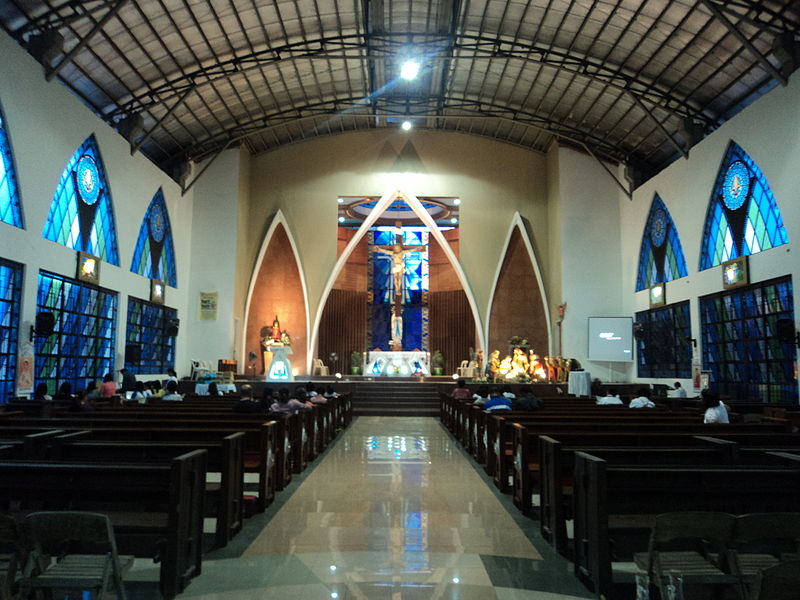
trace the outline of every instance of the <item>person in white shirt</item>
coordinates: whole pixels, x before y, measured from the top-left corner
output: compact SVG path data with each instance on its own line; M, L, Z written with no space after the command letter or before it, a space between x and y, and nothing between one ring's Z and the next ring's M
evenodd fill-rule
M178 391L177 382L173 381L168 381L166 388L166 393L161 399L165 401L182 401L183 397Z
M622 405L624 404L615 391L616 390L608 389L605 396L596 396L596 405Z
M648 388L640 388L637 392L637 397L632 400L629 405L629 408L655 408L656 405L650 400L649 396L650 392Z
M686 389L682 387L681 383L676 381L673 386L674 388L674 397L681 398L686 398L687 394Z
M704 419L704 423L720 423L729 424L728 407L721 401L716 393L707 389L702 392L703 409L705 407Z

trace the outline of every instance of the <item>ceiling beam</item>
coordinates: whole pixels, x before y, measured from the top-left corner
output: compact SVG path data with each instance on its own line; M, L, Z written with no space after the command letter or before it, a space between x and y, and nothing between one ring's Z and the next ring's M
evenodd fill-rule
M736 38L774 79L780 82L785 87L789 81L784 76L754 45L739 29L734 23L732 23L713 0L701 0L704 6L711 12L713 16L727 28L730 34Z

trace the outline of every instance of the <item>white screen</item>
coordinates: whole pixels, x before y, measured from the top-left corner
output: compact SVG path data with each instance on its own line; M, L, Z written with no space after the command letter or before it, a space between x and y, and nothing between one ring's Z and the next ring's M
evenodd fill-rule
M633 339L632 330L632 317L589 317L589 335L588 356L589 360L619 362L633 362L632 344Z

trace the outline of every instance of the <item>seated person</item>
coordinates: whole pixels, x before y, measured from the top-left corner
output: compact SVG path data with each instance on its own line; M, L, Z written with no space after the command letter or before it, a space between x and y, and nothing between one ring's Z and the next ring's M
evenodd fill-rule
M49 395L49 391L48 387L46 383L42 382L36 386L33 399L36 400L51 401L53 398Z
M523 386L519 391L519 397L511 400L513 410L529 411L538 410L543 407L543 401L534 395L533 390L531 386Z
M110 398L116 395L116 385L114 381L113 375L111 373L107 373L103 378L103 382L100 387L100 398Z
M233 405L232 410L235 412L249 413L262 412L262 407L260 402L256 401L253 396L253 390L251 384L243 384L240 390L241 396L239 400Z
M640 388L637 392L637 397L632 400L629 405L629 408L654 408L657 406L649 399L650 392L649 388Z
M92 412L94 409L87 397L86 390L78 390L77 394L71 397L70 404L68 408L68 412Z
M145 391L144 381L136 381L135 388L130 397L130 400L137 401L141 404L145 404L147 400L148 396Z
M274 400L273 393L274 395L273 389L267 386L265 386L262 391L262 396L260 401L260 405L263 410L269 411L272 404L273 404Z
M158 399L161 399L166 394L166 390L157 379L149 382L149 384L151 391L151 397Z
M510 400L516 399L516 395L514 394L510 385L504 385L502 389L503 396L504 396Z
M673 397L682 398L687 398L687 392L685 388L683 388L680 382L676 381L673 386L674 390Z
M213 381L208 384L207 395L212 396L222 396L223 392L218 389L218 385L216 381Z
M71 401L73 397L71 383L66 381L61 384L58 391L54 397L54 400L58 401L69 402Z
M605 396L596 396L596 405L624 405L623 401L619 397L618 393L613 389L607 389Z
M327 398L335 398L339 397L339 393L335 392L333 386L329 385L327 385L325 391L324 396Z
M491 390L489 399L483 404L483 410L489 411L512 410L511 400L503 394L500 388L495 387Z
M470 399L472 395L470 391L467 387L464 379L459 379L456 384L455 388L451 392L450 396L454 399L466 400Z
M704 415L704 423L722 423L729 424L729 419L728 408L719 398L717 393L708 389L704 389L701 394L702 398L702 405L705 410Z
M489 388L485 385L480 385L473 396L473 404L479 406L483 405L487 401L489 397Z
M161 399L165 401L183 401L183 396L178 393L178 387L176 381L169 380L166 387L166 393Z
M306 387L307 395L307 400L314 404L323 404L327 403L327 397L318 393L315 386L312 382L309 382Z
M295 414L301 411L311 410L311 406L302 401L291 397L288 388L281 388L278 393L278 396L276 400L270 407L270 412Z
M98 388L96 380L91 380L86 389L86 393L87 399L91 400L95 400L100 397L100 392Z

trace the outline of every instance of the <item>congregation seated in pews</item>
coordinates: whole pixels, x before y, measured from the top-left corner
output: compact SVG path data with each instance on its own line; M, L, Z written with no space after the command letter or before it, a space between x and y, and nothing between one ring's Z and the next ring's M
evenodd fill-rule
M704 404L677 404L670 399L650 398L649 390L635 391L628 386L615 406L597 402L595 398L579 398L532 386L540 404L533 410L511 410L486 411L472 399L460 400L441 390L440 418L447 429L484 468L501 491L512 494L513 503L526 515L539 520L540 533L562 554L573 561L575 574L598 596L611 600L635 597L635 577L663 591L669 577L649 563L648 547L652 550L657 514L679 511L683 515L698 511L731 515L765 513L776 522L782 519L788 524L800 521L800 435L784 413L773 409L756 414L751 404L741 406L751 414L743 415L736 403L724 404L713 394L705 394ZM717 576L746 598L762 581L747 559L734 565L731 553L704 570ZM799 534L793 537L794 555L777 552L763 559L763 566L777 569L786 556L797 558ZM704 584L714 577L701 578L687 566L686 577L679 580L689 586ZM729 547L745 548L744 536L731 524ZM630 402L639 398L637 405L653 407L643 410L630 410Z
M0 508L20 521L28 513L40 510L85 510L109 514L120 552L160 561L160 591L163 598L175 598L201 569L203 552L226 545L242 529L243 520L252 512L263 512L281 490L334 440L335 436L352 421L352 406L348 394L327 396L324 403L304 402L302 412L272 412L272 401L253 413L234 410L241 401L239 395L211 396L182 395L181 403L150 396L144 404L119 397L90 400L84 390L64 401L13 399L5 408L0 424ZM213 519L214 528L204 535L203 517ZM86 407L74 412L71 406Z

